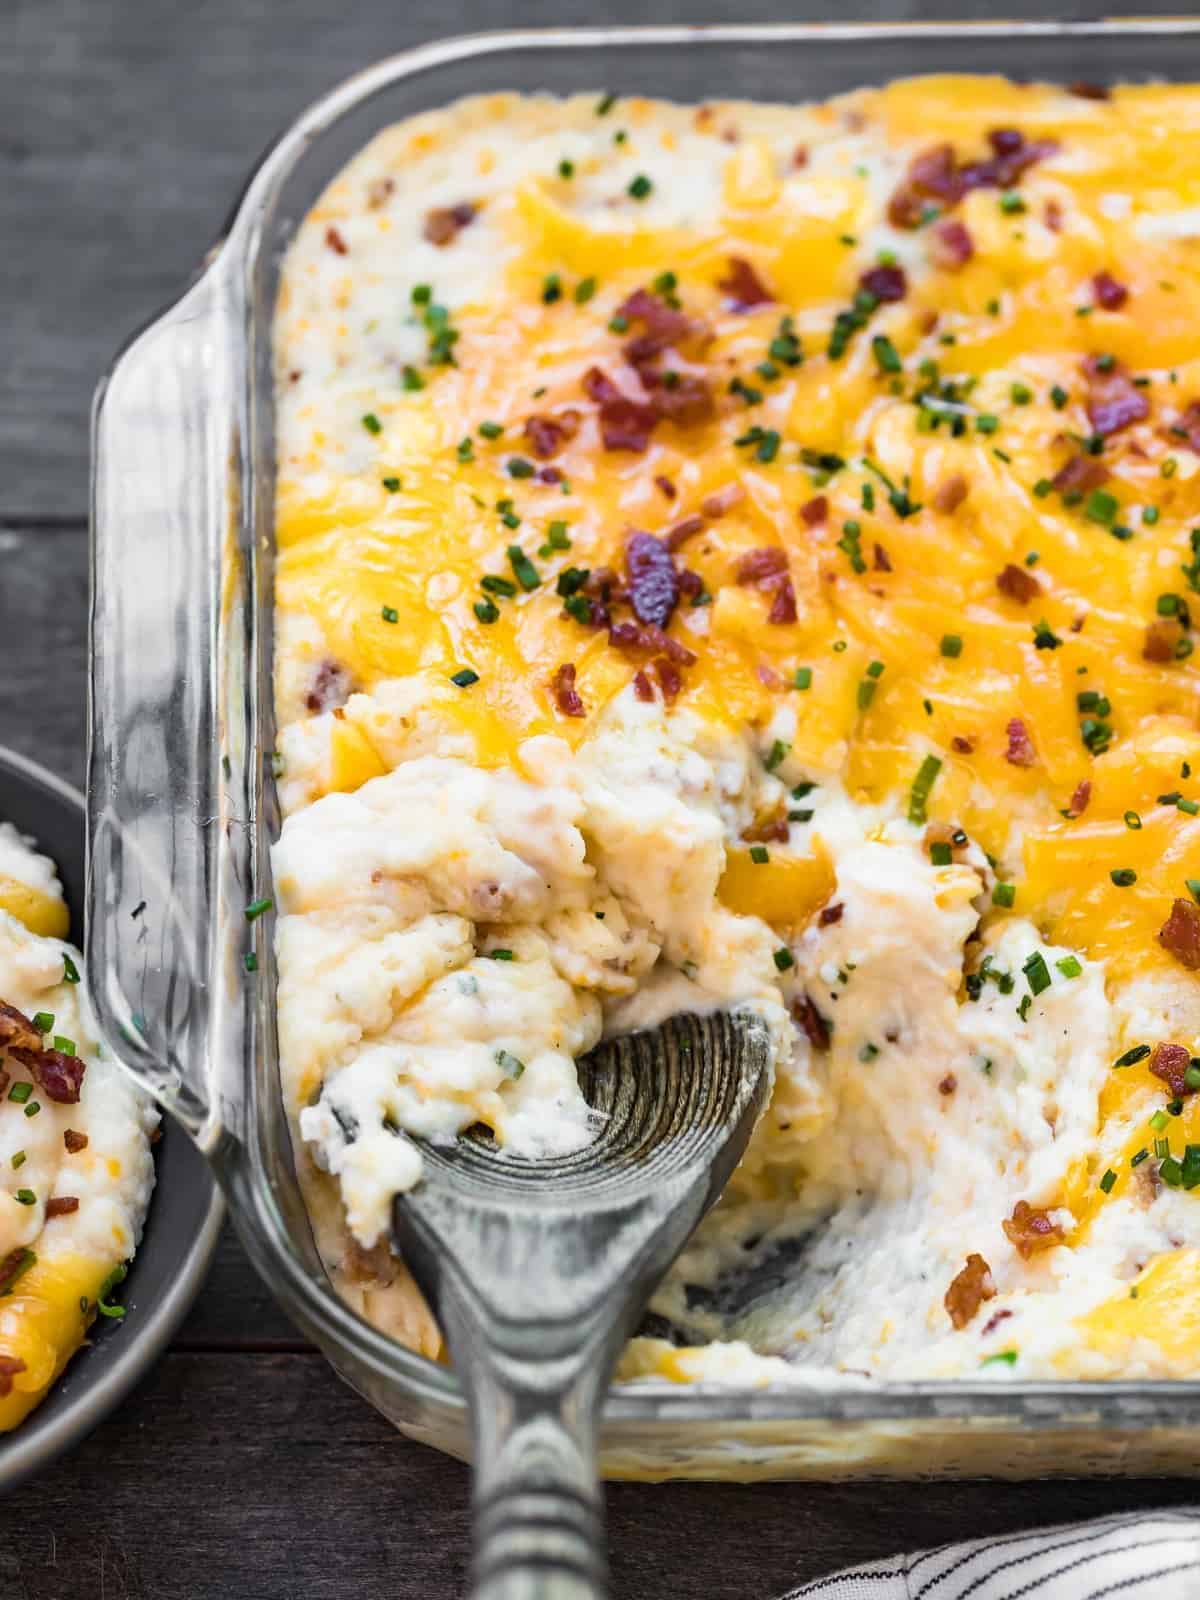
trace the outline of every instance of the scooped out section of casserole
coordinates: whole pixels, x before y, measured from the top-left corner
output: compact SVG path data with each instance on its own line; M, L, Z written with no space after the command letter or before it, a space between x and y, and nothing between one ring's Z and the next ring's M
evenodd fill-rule
M55 869L13 826L0 821L0 1432L13 1428L36 1406L82 1344L95 1318L123 1315L115 1292L138 1241L155 1178L150 1142L159 1118L155 1108L102 1052L79 988L81 957L64 939L70 920Z
M493 95L387 129L334 180L299 230L284 264L277 313L276 769L286 818L275 851L281 1068L317 1240L336 1285L365 1316L432 1355L441 1338L387 1238L390 1199L421 1179L417 1146L484 1122L516 1159L575 1149L591 1136L573 1062L600 1038L687 1009L754 1006L773 1031L775 1091L738 1173L659 1293L622 1366L625 1378L761 1383L820 1377L1147 1377L1200 1371L1200 683L1192 659L1200 561L1200 88L1020 86L994 78L922 78L806 107Z

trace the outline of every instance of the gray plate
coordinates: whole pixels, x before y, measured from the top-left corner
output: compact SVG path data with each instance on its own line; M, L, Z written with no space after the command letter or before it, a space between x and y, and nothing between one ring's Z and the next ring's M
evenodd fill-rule
M0 1436L0 1494L9 1490L79 1441L124 1398L160 1355L200 1288L213 1253L223 1214L223 1203L204 1161L184 1133L165 1116L161 1139L155 1147L157 1179L142 1240L120 1297L128 1312L120 1322L98 1319L92 1330L93 1342L79 1352L43 1402L17 1430ZM84 884L84 797L48 771L0 747L0 817L36 839L40 848L57 862L71 913L73 938L80 943Z

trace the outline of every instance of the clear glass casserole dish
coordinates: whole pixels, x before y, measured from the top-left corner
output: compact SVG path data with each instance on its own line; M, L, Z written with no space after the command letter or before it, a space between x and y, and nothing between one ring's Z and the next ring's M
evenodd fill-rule
M274 443L271 327L280 258L294 230L326 182L381 126L467 94L496 89L641 93L692 101L723 95L801 102L915 72L979 70L1054 80L1194 79L1200 71L1200 21L1185 19L1075 24L679 27L515 33L446 42L391 59L351 79L305 113L265 156L195 284L122 353L98 394L94 423L92 661L89 781L89 975L102 1027L127 1066L185 1126L218 1175L246 1250L277 1296L349 1383L408 1434L461 1456L469 1449L464 1401L452 1373L396 1344L348 1310L324 1279L295 1175L278 1077L271 919L247 922L246 904L271 893L269 848L280 822L273 778L272 640ZM605 1412L604 1469L612 1477L731 1477L1193 1472L1200 1383L873 1383L833 1378L785 1389L684 1388L658 1382L613 1390Z

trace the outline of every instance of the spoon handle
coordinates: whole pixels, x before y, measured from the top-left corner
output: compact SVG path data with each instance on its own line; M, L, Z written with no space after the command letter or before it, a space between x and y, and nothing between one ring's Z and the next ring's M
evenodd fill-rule
M588 1349L549 1352L527 1337L538 1330L511 1325L501 1341L493 1325L486 1340L480 1338L473 1314L461 1302L453 1309L444 1301L442 1311L444 1329L457 1370L463 1374L471 1413L474 1463L471 1600L604 1600L607 1594L603 1492L598 1471L598 1417L610 1366Z

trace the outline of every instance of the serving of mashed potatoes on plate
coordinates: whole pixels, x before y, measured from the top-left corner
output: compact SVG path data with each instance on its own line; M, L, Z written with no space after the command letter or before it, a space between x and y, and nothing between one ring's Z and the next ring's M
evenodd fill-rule
M422 1180L418 1146L484 1123L514 1159L572 1151L592 1136L574 1061L602 1038L690 1010L752 1006L772 1030L774 1093L733 1181L656 1296L621 1376L755 1385L821 1378L1149 1378L1200 1374L1200 698L1191 610L1200 618L1200 88L1018 85L995 77L913 79L802 107L494 95L387 128L336 177L301 226L284 262L277 311L276 771L285 820L274 851L282 1076L317 1241L337 1289L371 1321L434 1357L441 1336L388 1239L391 1198ZM28 1001L57 1014L61 989Z

